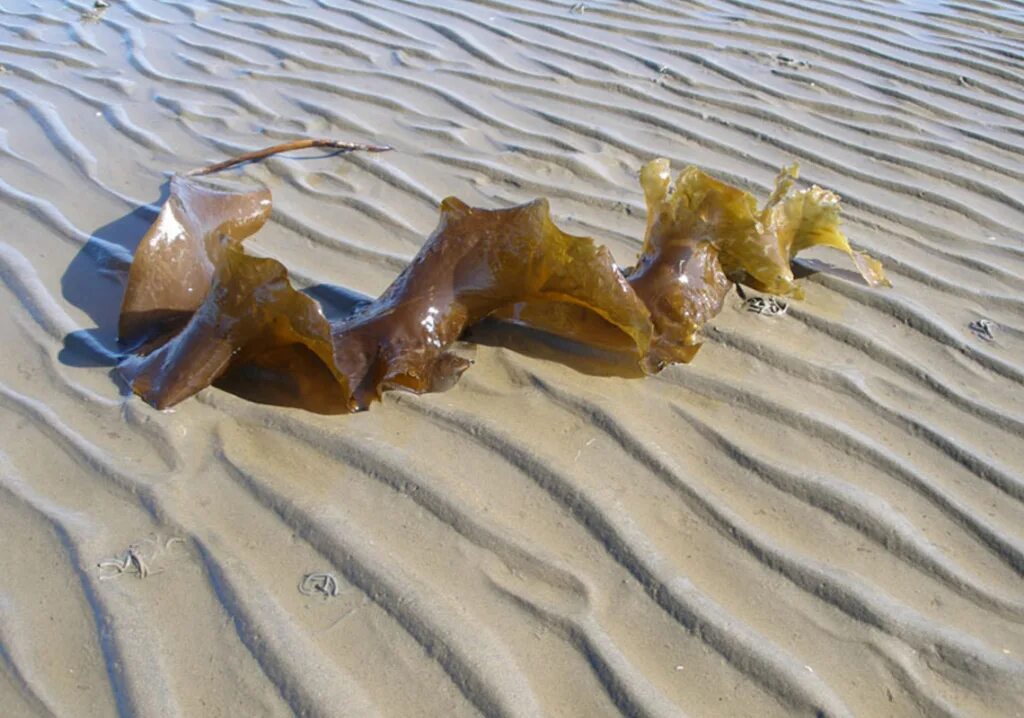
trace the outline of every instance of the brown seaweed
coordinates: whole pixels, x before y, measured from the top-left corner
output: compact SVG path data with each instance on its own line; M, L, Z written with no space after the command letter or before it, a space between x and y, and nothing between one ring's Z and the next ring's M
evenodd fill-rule
M699 349L701 328L719 312L734 281L773 293L796 293L790 262L797 252L814 245L833 246L850 254L869 284L886 283L879 262L852 251L838 227L838 197L817 187L794 193L795 167L784 170L768 203L759 210L753 197L690 166L672 184L667 160L654 160L640 174L648 210L647 231L636 266L620 271L608 250L588 238L565 234L553 223L546 199L502 210L474 209L454 197L442 201L440 222L419 253L381 296L344 320L329 322L318 303L292 286L285 267L275 260L247 255L242 243L265 223L272 205L266 189L230 192L205 187L197 176L289 149L313 146L379 151L388 148L311 140L270 148L171 178L169 198L135 254L121 311L120 338L138 348L118 367L135 392L158 408L171 406L212 384L258 401L336 414L365 408L385 390L438 391L454 383L470 363L448 349L468 328L489 316L506 319L579 341L630 353L645 372L659 371L665 364L691 361Z
M793 165L783 169L776 179L776 186L766 205L757 215L753 228L735 232L723 237L719 243L726 272L748 286L764 293L800 296L800 289L795 285L791 262L799 252L814 246L828 246L847 253L866 283L873 287L890 286L880 263L865 253L854 251L839 228L840 199L834 192L815 186L799 191L792 191L798 175L798 166Z
M264 190L232 193L202 187L193 177L172 177L169 198L136 253L122 309L120 332L123 341L146 341L141 351L122 362L119 369L137 394L158 408L170 406L214 383L251 398L333 414L364 408L384 390L397 387L416 392L436 391L454 382L469 363L446 350L467 327L503 307L522 301L570 303L595 314L644 350L650 342L648 310L628 286L607 249L587 238L570 236L554 226L546 199L503 210L474 209L451 197L442 203L440 224L419 253L379 299L344 321L330 325L316 301L292 288L285 267L275 260L246 255L241 242L261 226L270 212L270 194Z
M668 159L656 159L643 166L640 177L647 207L647 222L644 242L636 265L624 272L630 286L649 309L654 330L649 352L640 358L645 371L658 371L668 363L690 362L700 348L700 329L719 312L734 281L766 293L799 295L790 262L802 250L819 245L834 247L849 254L866 282L873 287L889 285L880 263L864 253L854 252L839 228L839 197L817 186L794 193L797 166L786 167L777 177L775 189L764 208L759 210L753 195L722 182L691 166L682 171L673 186ZM519 305L505 317L548 331L616 349L624 349L621 333L609 333L599 320L572 307Z
M275 403L295 404L319 411L337 410L347 392L344 376L334 366L330 327L318 303L291 287L285 266L275 260L246 255L240 243L259 228L270 214L269 191L225 192L206 188L190 177L172 177L168 201L135 254L122 309L120 331L122 341L145 341L141 352L126 359L118 368L137 394L158 408L171 406L224 377L230 383L233 369L261 377L262 391L281 395ZM283 381L287 389L274 392Z
M716 242L754 211L746 205L749 195L712 179L692 168L681 175L674 191L670 191L670 180L667 160L656 160L643 167L641 178L648 210L647 227L643 247L636 265L624 273L631 288L649 310L654 333L649 351L633 346L643 367L649 371L657 371L666 364L690 361L699 349L699 331L705 323L719 312L732 283L726 276L720 264ZM574 307L522 304L506 315L510 319L584 342L598 343L610 349L628 349L621 335L609 332L595 317L588 317Z
M454 197L442 201L440 223L416 257L383 294L354 317L334 327L335 358L354 390L354 407L363 408L387 388L402 388L419 393L438 389L451 384L469 364L446 350L466 328L503 308L525 301L568 304L580 308L620 331L633 344L646 350L650 340L650 324L646 307L629 288L607 248L596 245L591 239L564 234L552 221L546 199L502 210L473 209Z

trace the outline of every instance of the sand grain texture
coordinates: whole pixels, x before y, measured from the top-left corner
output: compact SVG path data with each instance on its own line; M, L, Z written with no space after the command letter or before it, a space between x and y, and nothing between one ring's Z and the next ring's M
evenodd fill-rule
M1024 5L1014 0L824 2L777 0L526 2L283 0L114 1L100 14L88 3L5 0L0 7L0 342L0 712L5 716L1024 716L1024 270ZM431 231L443 196L495 208L547 195L560 227L605 242L624 266L635 258L644 225L637 169L656 155L700 166L765 198L778 167L798 159L805 178L842 194L851 241L884 261L895 288L869 291L835 254L816 252L804 300L776 319L745 312L733 294L695 362L643 380L596 376L492 341L464 349L476 362L453 391L421 397L392 394L366 414L330 417L257 405L212 388L167 413L152 410L113 381L116 316L128 260L160 203L167 174L303 135L395 145L387 156L279 157L223 175L218 181L269 186L275 213L251 249L280 259L334 311L383 289ZM148 564L146 579L96 566L132 545ZM320 570L338 576L338 597L302 596L302 576ZM968 327L978 318L994 323L991 342Z

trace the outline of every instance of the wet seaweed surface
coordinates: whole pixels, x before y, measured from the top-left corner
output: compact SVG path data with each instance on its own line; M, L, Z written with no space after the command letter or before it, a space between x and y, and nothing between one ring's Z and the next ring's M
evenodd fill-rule
M627 355L642 373L655 373L670 363L691 362L700 348L700 329L719 312L735 282L766 293L801 296L790 263L799 251L821 244L847 252L865 281L875 287L889 284L879 262L851 248L839 227L839 197L817 186L796 191L796 166L784 168L768 201L761 209L752 195L689 166L672 182L668 159L651 160L640 172L648 214L643 248L634 267L620 270L608 249L590 238L570 235L557 228L545 198L503 210L476 209L451 196L441 203L439 224L421 250L380 297L341 320L329 321L318 302L291 285L286 267L276 260L247 254L242 243L262 227L272 211L270 190L225 191L207 186L201 177L240 163L291 150L327 146L346 151L391 149L311 139L269 148L171 178L169 197L134 255L119 321L120 340L135 348L118 369L137 394L157 408L170 407L213 384L262 403L299 407L321 413L343 413L365 409L386 390L399 389L420 393L442 390L454 384L471 363L449 349L469 328L491 316Z

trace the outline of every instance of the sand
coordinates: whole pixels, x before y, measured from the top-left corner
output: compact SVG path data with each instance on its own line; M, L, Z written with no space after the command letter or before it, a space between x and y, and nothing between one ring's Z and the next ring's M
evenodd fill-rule
M0 537L0 713L4 716L1024 716L1024 130L1024 5L1014 0L824 2L780 0L489 2L399 0L114 0L100 13L86 3L4 0L0 14ZM451 392L418 397L392 393L366 414L330 417L254 404L214 388L163 413L128 395L111 374L125 263L164 197L166 175L300 135L390 143L396 151L378 156L278 158L226 174L221 181L270 186L276 209L252 250L285 261L299 284L342 287L328 297L378 294L430 233L445 195L493 208L547 195L563 228L605 242L624 265L635 257L644 226L637 169L656 155L700 166L765 198L778 167L798 159L805 178L843 195L850 240L884 261L895 288L868 290L837 253L813 252L804 299L776 318L747 312L732 294L695 362L646 379L595 376L500 337L460 348L476 363ZM990 338L969 325L992 321Z

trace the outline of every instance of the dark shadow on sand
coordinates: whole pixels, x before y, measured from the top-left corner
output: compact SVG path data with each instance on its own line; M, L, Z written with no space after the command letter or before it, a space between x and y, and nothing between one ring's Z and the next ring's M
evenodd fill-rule
M798 279L818 274L840 277L852 283L867 287L871 286L867 282L858 272L826 262L822 260L807 258L797 258L792 263L794 277Z
M476 344L509 349L523 355L563 364L583 374L605 377L611 376L637 378L644 376L638 364L636 354L606 349L564 338L560 336L511 322L492 319L485 319L466 331L461 339Z
M84 311L94 323L95 327L74 332L64 336L64 345L58 356L59 361L69 366L82 367L114 367L123 355L117 341L117 320L131 258L137 246L156 216L151 206L140 206L96 230L87 242L69 264L61 279L62 296L66 301ZM168 197L169 183L165 181L154 204L161 205Z

